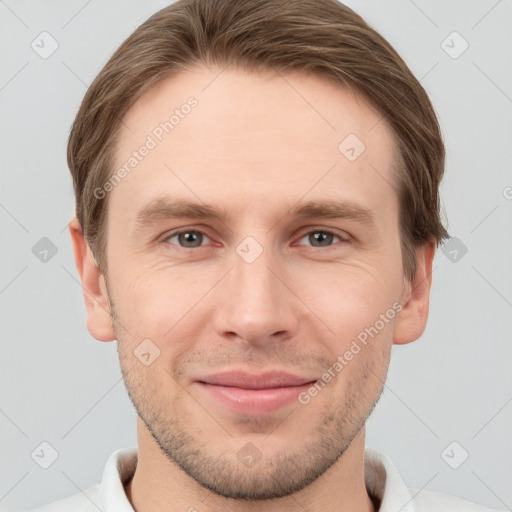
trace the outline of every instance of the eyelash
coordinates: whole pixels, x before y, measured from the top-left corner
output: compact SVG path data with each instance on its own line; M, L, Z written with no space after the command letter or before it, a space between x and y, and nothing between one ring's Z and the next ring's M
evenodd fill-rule
M328 235L332 235L337 238L338 238L340 243L345 241L345 243L350 241L350 235L346 234L346 237L344 237L331 230L325 229L313 229L302 234L299 240L301 240L311 234L316 233L322 233ZM184 233L193 233L200 234L207 238L211 240L211 238L203 231L199 229L181 229L183 230L176 231L169 234L162 240L165 243L170 243L169 240L180 235ZM201 245L196 247L184 247L177 244L170 244L175 245L181 249L198 249L205 246ZM318 249L327 249L333 247L335 241L333 244L325 247L321 247L309 246Z

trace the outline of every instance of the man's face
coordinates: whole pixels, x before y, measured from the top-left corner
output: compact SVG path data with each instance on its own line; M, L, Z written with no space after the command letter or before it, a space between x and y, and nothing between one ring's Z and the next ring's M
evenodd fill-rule
M121 168L143 144L151 149L109 193L107 236L108 289L116 321L115 325L122 370L128 390L142 420L163 452L199 483L221 495L242 498L275 498L303 488L334 464L360 430L380 395L387 368L403 281L396 180L392 170L394 141L390 127L359 97L321 78L300 74L277 75L199 68L165 81L144 95L126 115L116 154L115 169ZM169 133L157 128L179 109ZM190 108L182 108L192 96L198 103ZM178 203L183 216L170 216ZM211 207L220 217L208 215ZM197 209L182 206L193 202Z

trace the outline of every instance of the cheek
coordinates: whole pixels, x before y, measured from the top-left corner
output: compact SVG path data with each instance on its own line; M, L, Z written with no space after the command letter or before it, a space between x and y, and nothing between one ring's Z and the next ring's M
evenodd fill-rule
M198 316L204 315L204 305L201 301L211 286L210 280L199 271L179 271L175 269L161 269L157 266L133 265L132 271L126 273L131 279L123 279L120 271L115 277L117 285L114 293L114 300L119 320L130 334L125 333L123 342L133 350L143 339L149 339L159 347L161 354L160 360L176 359L192 348L199 335L204 322L196 321Z
M395 311L401 288L401 272L391 265L386 269L379 269L374 266L359 263L334 266L315 272L304 273L305 277L297 287L299 297L304 297L303 301L329 329L339 344L345 344L367 328L373 326L387 312L386 325L395 317Z

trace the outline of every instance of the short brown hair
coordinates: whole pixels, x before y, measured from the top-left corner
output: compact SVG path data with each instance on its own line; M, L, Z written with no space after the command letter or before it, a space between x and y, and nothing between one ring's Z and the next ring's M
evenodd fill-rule
M411 281L416 271L416 248L428 242L438 242L449 236L439 216L439 186L444 170L445 150L436 115L425 90L390 44L351 9L335 0L180 0L154 14L128 37L110 59L88 89L73 124L68 145L68 163L73 179L76 202L76 214L84 235L102 271L106 272L106 243L104 231L107 213L107 200L97 198L94 191L105 183L113 173L112 158L123 116L139 97L158 82L198 64L240 67L247 70L292 71L312 72L330 79L359 93L392 126L397 144L397 172L399 181L400 225L404 274Z

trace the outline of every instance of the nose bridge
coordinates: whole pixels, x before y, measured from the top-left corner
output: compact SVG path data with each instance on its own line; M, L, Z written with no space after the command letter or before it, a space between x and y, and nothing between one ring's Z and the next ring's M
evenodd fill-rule
M225 287L222 304L219 304L217 319L218 323L217 328L219 332L235 334L246 341L254 343L261 342L275 338L279 334L281 338L290 335L296 328L296 306L293 301L292 295L275 275L276 269L280 266L278 256L274 253L270 240L263 246L252 237L246 237L236 248L232 260L233 264L231 272L226 276Z
M271 249L266 249L253 261L249 261L239 254L234 259L234 266L231 277L233 287L240 300L244 302L246 306L256 311L265 307L275 300L279 292L276 286L275 277L270 270L274 259L271 254Z

